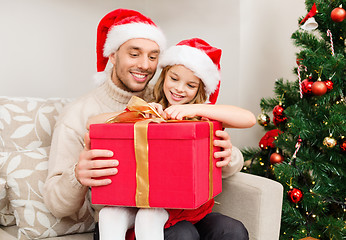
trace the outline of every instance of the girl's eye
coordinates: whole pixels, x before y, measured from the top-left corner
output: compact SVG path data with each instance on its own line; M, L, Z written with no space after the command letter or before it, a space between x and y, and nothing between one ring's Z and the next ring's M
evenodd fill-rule
M175 81L179 80L173 77L171 77L171 80Z
M187 84L188 86L188 87L192 88L196 88L196 86L191 84Z

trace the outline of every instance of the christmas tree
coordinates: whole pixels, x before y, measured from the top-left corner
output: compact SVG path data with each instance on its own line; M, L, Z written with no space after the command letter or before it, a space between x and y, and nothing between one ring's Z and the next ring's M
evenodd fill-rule
M298 19L298 30L292 34L293 43L298 47L297 60L297 66L293 70L297 77L296 81L290 81L279 79L275 81L274 91L275 96L271 98L262 98L260 104L262 111L257 117L258 123L264 128L265 133L259 143L259 148L246 148L242 150L246 163L243 171L273 179L281 183L284 188L284 192L280 239L302 239L308 237L308 239L346 239L345 218L346 202L346 106L345 69L346 65L345 52L345 28L346 24L345 15L346 0L319 0L313 1L305 0L307 15Z

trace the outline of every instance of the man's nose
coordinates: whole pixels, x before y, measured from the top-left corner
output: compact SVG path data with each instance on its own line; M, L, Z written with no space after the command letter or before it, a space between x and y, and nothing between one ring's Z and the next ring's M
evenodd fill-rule
M143 57L139 59L138 66L140 69L146 70L148 69L150 65L149 60L147 57Z

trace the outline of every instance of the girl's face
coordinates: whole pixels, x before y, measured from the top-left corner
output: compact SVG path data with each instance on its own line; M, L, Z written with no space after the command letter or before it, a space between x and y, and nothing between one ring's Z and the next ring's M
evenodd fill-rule
M194 75L194 73L189 69L181 65L175 65L170 68L166 74L164 81L163 88L164 93L168 101L169 105L185 104L193 100L197 93L200 83L200 79Z

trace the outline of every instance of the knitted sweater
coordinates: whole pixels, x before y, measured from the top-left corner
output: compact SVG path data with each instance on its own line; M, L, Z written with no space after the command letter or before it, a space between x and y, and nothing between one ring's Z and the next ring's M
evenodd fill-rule
M52 138L51 148L48 165L48 175L44 187L44 201L49 210L57 217L69 216L78 211L81 207L85 199L88 187L83 186L76 180L74 169L75 165L78 161L80 152L83 148L84 136L87 131L86 124L89 117L103 113L120 111L124 110L128 102L133 95L140 97L147 101L152 101L152 86L148 86L144 91L135 93L127 92L115 86L111 79L109 72L104 83L89 93L81 97L64 108L56 123Z

